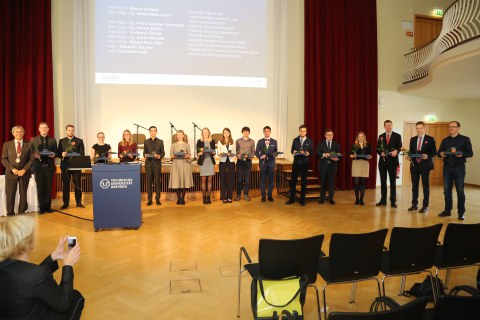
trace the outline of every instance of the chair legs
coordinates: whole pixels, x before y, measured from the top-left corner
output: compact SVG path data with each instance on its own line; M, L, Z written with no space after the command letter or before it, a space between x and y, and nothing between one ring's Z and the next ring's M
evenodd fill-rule
M317 286L314 284L312 283L307 286L309 287L313 287L316 291L317 307L319 320L321 320L321 311L320 307L319 292Z
M385 283L385 278L388 276L392 277L395 276L402 276L400 283L399 290L398 294L399 296L404 294L406 282L406 278L407 274L402 274L404 275L399 274L401 275L385 275L382 277L382 282L383 296L386 296ZM430 274L430 278L431 282L432 290L434 301L436 304L438 293L438 292L434 283L434 278L432 272L429 270L423 270L425 271L419 273L421 273L426 272ZM412 274L417 274L415 273L409 273ZM437 275L436 278L438 278Z
M241 277L244 270L245 272L245 268L242 269L242 249L240 249L239 258L239 263L238 282L238 291L237 310L237 318L241 317L240 316L240 307L241 289Z
M375 277L370 277L372 278L363 279L356 281L352 282L352 286L350 299L350 303L355 303L356 292L357 288L357 283L361 281L374 280L377 282L378 296L382 296L381 286L380 285L380 281ZM324 310L324 319L327 319L327 312L326 291L326 287L330 284L328 283L324 283L326 284L323 286L323 290ZM347 282L349 281L346 282L330 283L331 284L349 283Z

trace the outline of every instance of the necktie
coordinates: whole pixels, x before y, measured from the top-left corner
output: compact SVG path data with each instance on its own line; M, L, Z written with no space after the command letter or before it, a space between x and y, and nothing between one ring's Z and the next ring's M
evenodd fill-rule
M390 134L387 134L386 141L387 144L389 144L390 138Z
M301 147L303 147L303 144L305 140L306 139L302 138L300 139L301 143Z
M17 154L21 154L21 146L20 142L17 142L17 151L16 149L17 153Z
M328 151L332 150L331 149L331 141L327 141Z
M44 149L47 149L48 147L47 141L47 137L43 137L43 143Z
M265 142L266 146L269 147L269 139L266 139Z
M420 135L418 138L417 153L420 153L422 144L422 138ZM417 163L420 163L421 162L421 158L416 158Z

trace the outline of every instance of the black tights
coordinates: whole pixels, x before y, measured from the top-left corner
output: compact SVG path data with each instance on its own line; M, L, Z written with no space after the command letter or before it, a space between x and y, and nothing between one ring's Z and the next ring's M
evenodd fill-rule
M213 176L202 176L201 179L201 185L202 193L203 197L209 196L211 195L213 180Z
M187 189L185 188L177 188L176 190L177 198L180 199L184 199L185 197L185 196Z
M359 200L363 200L365 192L367 178L365 177L354 177L354 189L357 202Z

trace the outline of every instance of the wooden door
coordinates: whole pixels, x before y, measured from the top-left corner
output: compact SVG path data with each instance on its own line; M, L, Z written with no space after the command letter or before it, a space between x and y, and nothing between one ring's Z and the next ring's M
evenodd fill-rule
M436 38L440 34L442 26L442 18L422 15L415 15L414 32L414 46L417 47L421 46Z
M436 122L434 123L426 123L425 127L426 129L426 133L434 138L436 143L437 151L442 140L449 135L448 130L448 122ZM430 185L443 185L443 166L442 159L438 157L435 157L434 162L434 170L431 171L430 176ZM404 135L402 138L403 146L407 149L409 149L410 139L418 134L416 134L415 122L404 122ZM410 163L405 157L400 161L402 161L403 171L403 175L402 184L407 185L411 185L410 168Z

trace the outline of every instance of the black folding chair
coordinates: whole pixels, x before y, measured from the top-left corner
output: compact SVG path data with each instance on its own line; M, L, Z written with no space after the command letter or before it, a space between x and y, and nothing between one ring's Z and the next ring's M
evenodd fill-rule
M399 295L403 295L407 275L423 273L428 273L431 275L430 279L432 287L433 296L436 300L436 292L432 273L429 269L433 267L438 238L443 224L437 224L431 226L420 228L414 228L394 227L390 237L389 250L383 252L381 270L384 275L382 279L383 295L386 296L385 287L385 278L393 276L402 276L399 293Z
M450 279L451 271L453 269L461 268L478 265L480 264L480 223L476 224L457 224L451 223L447 225L443 241L443 245L437 245L436 254L434 264L436 268L435 275L437 278L437 292L440 293L438 272L441 270L447 270L444 284L446 290L448 287L448 283Z
M326 287L330 284L347 283L353 283L350 302L355 302L356 288L356 283L360 281L373 280L377 281L379 297L381 295L380 282L376 277L380 271L383 246L388 229L383 229L371 233L355 234L344 234L336 233L332 234L330 243L329 256L321 258L319 262L318 272L326 282L323 287L324 309L325 319L327 319Z
M317 274L318 259L322 255L321 248L324 239L324 235L319 235L309 238L288 240L260 239L259 244L258 263L252 263L250 258L244 247L240 247L239 260L238 289L238 294L237 317L240 317L240 301L241 275L246 269L253 278L257 280L260 276L264 279L282 279L290 277L299 277L303 275L308 276L309 286L315 288L317 297L317 307L320 320L320 307L318 289L315 285ZM242 253L245 255L248 262L242 269Z
M422 298L416 299L402 306L399 306L394 309L385 311L377 312L331 312L328 319L331 320L400 320L421 320L428 302L428 298L424 297Z
M424 320L478 320L480 317L480 297L472 296L454 296L446 295L439 298L433 309L427 309L425 313Z

